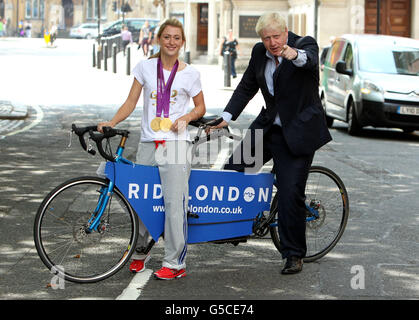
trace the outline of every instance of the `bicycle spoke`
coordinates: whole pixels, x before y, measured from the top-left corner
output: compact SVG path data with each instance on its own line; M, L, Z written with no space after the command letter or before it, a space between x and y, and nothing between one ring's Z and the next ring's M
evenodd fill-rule
M116 201L109 201L106 210L106 214L102 217L97 230L89 231L88 226L92 221L92 213L97 207L101 188L106 187L105 180L98 178L91 178L84 180L74 179L74 182L65 183L62 187L56 187L57 191L51 192L50 199L45 207L41 206L37 214L36 223L40 227L36 228L35 241L38 252L46 265L50 268L55 265L62 265L66 279L78 282L93 282L109 276L123 266L127 258L121 259L126 256L127 248L133 248L128 251L130 257L135 248L135 244L138 225L136 215L130 208L120 192L115 189L112 198ZM51 207L55 208L53 213L48 209Z
M348 218L349 210L348 200L346 190L342 182L337 175L327 168L317 166L313 166L310 171L307 181L305 194L306 198L307 214L306 233L307 251L305 261L309 262L317 259L323 256L333 248L342 235ZM277 227L271 227L271 235L275 245L279 251L280 248L280 239ZM272 213L272 208L276 208L275 198L271 205L271 214L276 214L278 217L278 213Z

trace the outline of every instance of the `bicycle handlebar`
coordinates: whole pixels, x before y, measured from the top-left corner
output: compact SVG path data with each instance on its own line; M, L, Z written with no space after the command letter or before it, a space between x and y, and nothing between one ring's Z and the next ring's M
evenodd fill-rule
M90 154L95 155L96 151L87 147L84 139L84 135L88 132L91 139L96 143L98 151L102 157L110 161L114 162L115 160L114 156L109 154L104 151L102 144L103 139L108 139L117 135L120 135L124 137L128 137L130 131L124 130L114 129L110 127L103 127L103 133L93 133L98 131L96 126L78 127L74 124L72 124L72 131L76 133L79 137L80 144L81 144L83 149L90 153Z
M116 129L109 127L103 127L103 133L98 133L97 126L78 127L74 124L72 124L72 132L74 132L78 135L81 146L85 150L90 154L95 155L96 151L86 144L84 136L87 133L89 133L89 138L93 140L97 144L97 149L102 157L111 162L115 162L115 156L106 152L103 148L102 143L103 139L108 139L117 135L128 138L129 131L125 130ZM199 128L198 135L195 139L193 143L197 143L199 139L200 133L205 129L209 127L216 126L223 121L223 117L215 118L211 118L207 117L196 120L189 123L191 125ZM220 129L218 134L214 134L214 137L226 136L231 139L239 139L241 138L230 133L227 127ZM212 135L207 135L206 139L202 139L202 142L210 141ZM119 145L123 147L123 143Z
M79 137L80 144L81 144L83 149L87 151L89 153L93 155L97 154L96 153L96 151L92 149L89 149L86 144L84 138L84 134L85 134L91 130L97 130L97 127L95 126L81 127L78 128L75 124L72 124L72 131L76 133Z

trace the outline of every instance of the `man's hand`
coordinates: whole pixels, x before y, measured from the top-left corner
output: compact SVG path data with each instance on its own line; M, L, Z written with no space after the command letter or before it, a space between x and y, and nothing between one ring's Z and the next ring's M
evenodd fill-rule
M224 120L221 123L216 126L207 127L205 130L206 134L209 134L211 130L219 129L225 127L229 126L228 125L228 122Z
M280 56L288 60L293 60L298 56L298 52L294 49L288 46L289 45L284 45L282 51L280 52Z

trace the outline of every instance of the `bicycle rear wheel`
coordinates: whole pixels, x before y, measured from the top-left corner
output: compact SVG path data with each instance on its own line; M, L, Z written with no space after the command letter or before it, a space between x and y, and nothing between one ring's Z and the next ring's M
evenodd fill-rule
M312 262L324 256L333 249L341 237L345 229L349 214L349 202L346 189L341 179L331 170L327 168L319 166L311 166L305 189L307 213L306 216L306 234L307 252L303 262ZM277 249L280 250L280 242L279 231L277 226L278 216L278 194L276 193L273 198L271 205L270 215L275 214L274 224L270 228L271 237Z
M136 214L120 191L115 187L112 195L102 216L97 229L89 233L86 228L96 215L99 199L107 190L109 181L98 177L81 177L66 181L49 193L40 206L36 215L34 227L34 239L37 251L42 261L48 268L67 280L79 283L88 283L100 281L111 276L120 270L131 256L134 250L138 235L138 218Z

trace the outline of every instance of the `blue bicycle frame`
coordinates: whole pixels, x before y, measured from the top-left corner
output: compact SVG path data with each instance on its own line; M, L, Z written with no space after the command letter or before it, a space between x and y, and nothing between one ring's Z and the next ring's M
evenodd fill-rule
M88 222L88 227L86 230L87 234L93 231L98 231L97 229L99 225L104 212L107 206L109 201L113 194L113 190L115 185L113 181L110 181L108 187L102 187L100 191L100 195L96 209L95 209L91 218ZM122 154L124 150L124 147L118 146L115 156L115 163L121 163L129 165L134 165L134 163L122 157Z

